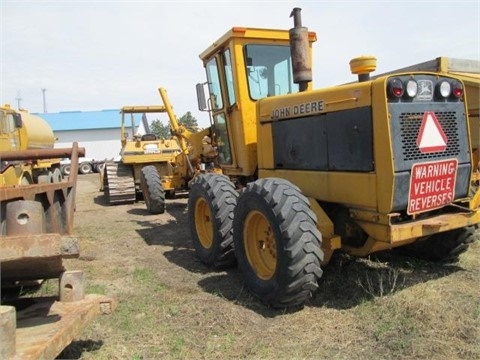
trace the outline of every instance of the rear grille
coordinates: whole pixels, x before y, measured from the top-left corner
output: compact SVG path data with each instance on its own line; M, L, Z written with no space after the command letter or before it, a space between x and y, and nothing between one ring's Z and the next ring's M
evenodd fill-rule
M417 145L417 139L423 118L424 112L404 113L399 115L402 146L403 161L422 160L435 158L436 159L446 157L456 157L460 152L460 147L457 123L456 112L436 112L435 115L443 130L448 140L446 150L440 153L421 153Z

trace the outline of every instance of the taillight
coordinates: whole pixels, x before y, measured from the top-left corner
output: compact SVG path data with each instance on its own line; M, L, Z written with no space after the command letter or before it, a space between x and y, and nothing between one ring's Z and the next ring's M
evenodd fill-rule
M399 78L393 78L388 81L387 87L388 97L391 99L400 98L403 96L404 92L404 85L401 79Z
M464 90L462 83L456 80L453 80L451 86L452 84L452 97L456 98L457 99L461 98L463 96Z

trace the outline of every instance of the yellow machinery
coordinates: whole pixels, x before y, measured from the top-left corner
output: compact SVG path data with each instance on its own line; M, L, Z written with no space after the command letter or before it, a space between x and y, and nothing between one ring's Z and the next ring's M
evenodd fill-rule
M78 169L78 158L85 155L85 150L74 143L72 148L54 149L54 138L52 130L43 119L31 115L24 111L15 111L8 106L0 107L0 272L1 282L0 329L0 359L25 358L55 358L78 335L79 331L102 311L109 312L113 310L114 301L104 296L85 294L84 274L80 271L66 271L62 259L79 256L79 241L73 234L76 184ZM33 296L28 290L37 289L46 279L58 279L58 296L43 298ZM66 179L62 178L59 167L60 158L72 158L72 172ZM34 331L41 327L42 331ZM27 298L21 297L27 293Z
M8 105L0 107L0 151L18 151L22 152L26 150L34 152L42 151L44 154L50 152L54 147L55 138L52 130L46 121L23 110L19 112L13 109ZM22 161L6 161L5 158L0 158L1 163L0 178L0 186L22 184L45 183L58 182L62 181L62 175L60 169L60 159L37 158L36 160Z
M109 204L133 203L139 194L143 195L148 211L153 214L163 213L165 209L165 197L174 194L175 188L173 180L176 170L173 165L175 158L181 151L176 139L158 139L155 134L148 133L141 135L134 134L135 126L134 114L141 114L145 117L147 113L163 113L166 109L162 106L126 106L121 109L121 142L120 161L116 162L110 161L106 162L103 173L103 190ZM128 133L128 126L125 118L128 113L131 117L131 134Z
M376 59L367 55L350 61L351 72L359 76L357 82L316 90L312 90L310 56L317 35L301 25L300 8L292 11L294 26L290 31L234 27L201 54L207 77L208 97L204 93L204 85L197 85L199 109L211 111L213 139L218 151L217 161L224 174L201 174L195 178L190 189L188 207L193 244L200 259L208 265L228 265L236 259L246 284L253 293L269 305L276 307L300 307L316 290L322 273L321 266L328 263L334 250L340 249L356 256L365 256L377 251L395 248L433 260L455 259L476 237L475 229L480 220L477 196L472 196L472 178L473 160L464 84L457 76L426 71L408 71L370 78L376 66Z
M189 181L198 174L213 169L206 169L216 155L215 149L208 142L211 138L211 132L210 128L193 133L178 123L165 89L159 88L159 92L164 105L142 106L131 106L122 108L122 125L121 129L122 139L121 162L107 162L102 178L103 189L111 204L130 202L135 201L137 193L141 192L150 213L163 213L165 209L165 198L172 198L177 191L188 190ZM142 113L144 117L144 124L146 124L145 113L167 113L169 119L172 139L158 139L154 134L148 133L142 136L134 136L130 139L125 124L125 114L131 114L132 128L134 130L134 121L133 114Z
M181 148L181 153L175 157L175 165L177 169L177 175L174 182L176 188L184 189L188 189L190 180L200 173L215 171L214 162L217 156L216 147L211 143L212 131L211 127L195 132L190 131L186 127L179 123L175 115L166 91L164 88L158 88L161 97L170 122L171 135L176 138Z

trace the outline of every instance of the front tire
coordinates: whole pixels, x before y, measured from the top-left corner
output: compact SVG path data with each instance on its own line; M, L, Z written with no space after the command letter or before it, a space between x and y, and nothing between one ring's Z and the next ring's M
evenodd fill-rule
M232 265L235 261L233 246L232 226L233 214L238 195L233 184L226 175L207 173L196 177L189 192L188 209L190 228L193 245L200 260L207 265L217 267L224 267Z
M323 253L321 249L322 237L316 226L316 216L310 208L308 201L296 186L285 180L274 178L264 178L249 184L239 198L235 209L233 225L234 245L237 261L247 287L259 298L268 305L279 308L290 308L294 309L302 306L307 299L311 297L318 287L318 280L323 275L320 266L323 259Z
M160 176L155 166L150 165L142 168L141 173L141 187L143 195L144 200L148 211L152 214L161 214L165 212L165 192L163 186L161 182Z

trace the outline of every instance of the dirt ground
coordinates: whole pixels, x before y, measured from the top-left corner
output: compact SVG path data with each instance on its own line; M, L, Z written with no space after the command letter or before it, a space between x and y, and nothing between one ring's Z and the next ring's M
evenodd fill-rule
M88 280L87 292L105 294L115 298L119 306L114 313L97 318L58 358L73 359L361 359L480 359L480 247L477 242L454 264L434 264L387 253L367 259L356 259L338 253L326 268L317 294L301 311L286 313L267 308L244 288L241 276L235 268L224 271L214 271L200 263L191 244L187 219L187 194L167 202L167 213L160 215L148 214L143 202L118 206L107 206L99 189L98 174L79 175L75 221L75 233L81 241L81 257L65 262L68 269L84 270Z

